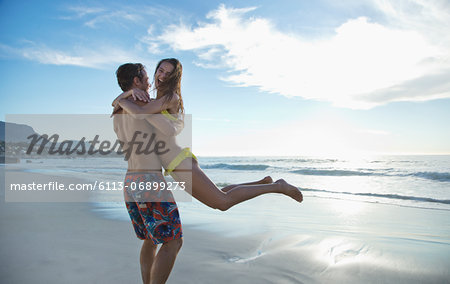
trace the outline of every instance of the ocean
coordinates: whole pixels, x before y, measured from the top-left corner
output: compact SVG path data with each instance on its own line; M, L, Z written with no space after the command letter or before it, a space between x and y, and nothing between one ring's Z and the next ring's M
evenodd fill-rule
M380 203L404 206L450 210L450 155L434 155L432 156L378 156L367 158L338 159L332 158L304 157L199 157L200 166L210 178L214 182L220 187L233 184L258 180L268 175L272 176L274 180L282 178L301 189L305 197L315 197ZM78 158L74 159L43 159L23 160L17 166L27 171L66 176L76 177L93 181L122 181L127 166L126 162L119 158ZM13 163L8 167L14 167Z
M303 157L199 157L200 166L218 187L257 180L269 175L275 180L281 178L300 188L303 193L305 203L311 198L335 200L349 204L340 208L342 214L344 209L350 214L368 203L376 203L396 206L426 208L437 210L450 210L450 156L444 155L434 156L379 156L347 159L343 158ZM207 207L195 200L179 203L183 223L207 228L211 230L219 230L228 224L233 227L237 223L245 224L243 233L253 230L258 230L265 221L265 217L283 218L283 214L276 210L278 206L297 210L296 204L284 196L270 194L238 205L226 212L218 212ZM75 159L44 159L22 160L20 164L7 166L21 168L26 171L75 177L95 182L122 182L126 169L127 163L119 158L77 158ZM125 220L129 218L123 204L122 192L108 192L108 197L98 192L92 196L93 210L104 217ZM217 222L218 217L221 221Z
M311 196L368 202L383 203L404 206L444 209L450 210L450 156L380 156L371 158L355 159L314 158L298 157L246 157L224 158L200 158L200 165L211 177L217 183L226 184L259 178L265 175L271 175L275 178L283 178L301 189L306 197Z

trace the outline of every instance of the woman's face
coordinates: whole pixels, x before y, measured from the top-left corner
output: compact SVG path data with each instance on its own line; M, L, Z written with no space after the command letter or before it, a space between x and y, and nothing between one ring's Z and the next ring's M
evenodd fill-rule
M174 67L171 63L167 62L162 62L156 71L154 78L154 80L156 88L158 88L159 84L162 82L164 82L167 77L173 72L174 68Z

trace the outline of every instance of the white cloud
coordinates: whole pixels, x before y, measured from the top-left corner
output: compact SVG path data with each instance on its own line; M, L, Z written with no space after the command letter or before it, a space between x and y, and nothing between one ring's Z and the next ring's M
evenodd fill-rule
M439 38L448 25L441 25L450 19L450 13L437 8L430 3L425 6L419 2L402 1L402 9L387 1L375 1L376 7L385 13L389 24L382 24L363 17L348 20L337 27L333 36L314 40L306 39L299 35L283 33L274 26L269 19L250 17L245 14L256 8L236 9L228 8L223 5L206 16L208 22L202 22L193 27L182 24L168 26L159 36L153 35L149 42L154 50L166 44L174 50L193 51L198 56L197 64L205 68L224 67L230 72L224 74L222 79L240 86L255 86L264 91L275 93L290 97L299 97L330 102L336 106L365 109L395 101L416 101L450 97L449 81L444 79L450 72L450 42Z
M105 13L104 14L96 16L84 23L87 26L92 28L96 28L98 24L103 23L110 24L108 25L115 24L119 24L122 22L131 22L138 23L136 22L141 22L145 19L144 18L140 16L142 15L130 13L125 11L115 11L111 12Z
M58 17L63 20L81 20L85 26L92 28L98 28L102 25L119 25L126 26L131 23L135 24L145 22L146 17L160 15L163 13L160 9L149 6L136 7L127 5L128 6L118 6L113 5L106 7L72 6L67 8L68 15Z
M87 66L91 67L90 63L86 62L82 57L72 56L64 53L60 51L42 48L40 49L23 49L22 54L25 58L38 61L38 62L46 64L65 65Z
M77 6L76 6L71 6L73 7L69 7L68 10L75 13L75 16L71 16L80 18L86 16L86 15L90 15L102 13L106 11L104 8L98 7Z
M28 42L29 46L21 48L13 48L3 44L0 44L0 49L9 54L23 57L29 60L36 61L43 64L62 65L68 65L95 68L102 68L106 66L120 64L126 62L145 62L144 58L138 56L132 53L128 50L124 50L108 46L101 47L97 46L95 50L87 48L75 48L69 52L51 48L41 44L36 44L32 42Z
M58 42L63 42L65 47L60 44L50 43L44 43L38 39L33 41L26 39L21 39L19 44L15 46L0 43L1 57L20 57L44 64L77 66L93 68L102 68L127 62L146 62L153 61L148 58L144 48L142 48L143 43L135 39L129 30L140 26L144 28L147 23L146 18L158 16L166 17L169 12L154 6L144 6L120 5L111 3L106 6L74 6L66 7L59 19L74 22L77 29L74 34L71 29L63 32L63 38L58 38ZM109 39L107 35L113 25L113 32L121 32L124 28L133 39L119 42ZM84 27L102 29L94 38L88 34L83 34L79 29L80 22ZM74 41L73 34L77 35Z
M99 7L95 7L75 6L74 6L66 8L67 12L69 12L69 15L63 15L58 17L59 19L64 20L73 20L82 18L86 16L94 15L102 13L106 10L104 9Z

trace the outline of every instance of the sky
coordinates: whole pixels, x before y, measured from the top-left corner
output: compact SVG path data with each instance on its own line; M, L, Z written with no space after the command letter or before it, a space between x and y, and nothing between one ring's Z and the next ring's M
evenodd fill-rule
M5 114L109 114L111 102L120 92L114 73L119 65L128 62L142 62L151 75L160 58L177 57L183 65L182 92L186 113L192 114L192 149L199 156L239 156L262 155L329 156L379 154L450 154L450 37L447 30L450 25L450 1L389 0L339 1L326 0L234 1L22 1L0 0L0 120L5 121Z

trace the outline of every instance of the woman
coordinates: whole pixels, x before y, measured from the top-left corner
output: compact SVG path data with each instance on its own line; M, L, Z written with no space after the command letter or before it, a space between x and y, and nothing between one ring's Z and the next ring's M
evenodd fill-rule
M303 198L302 194L296 187L289 184L282 179L273 182L271 178L267 177L257 182L233 185L220 189L212 182L200 168L194 155L190 152L189 148L182 148L176 144L175 136L163 136L166 142L170 151L159 156L162 164L166 170L166 174L171 174L175 180L186 182L186 189L192 188L192 196L211 208L218 209L224 211L237 204L263 194L270 193L281 193L289 196L299 202L302 202ZM183 100L181 94L181 89L182 65L176 58L162 59L157 66L154 75L154 85L157 93L156 100L150 101L144 105L138 105L127 99L129 96L145 98L138 90L130 90L119 95L113 103L114 106L119 106L128 112L134 114L152 114L161 113L173 120L178 120L172 115L183 115L184 111Z

